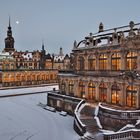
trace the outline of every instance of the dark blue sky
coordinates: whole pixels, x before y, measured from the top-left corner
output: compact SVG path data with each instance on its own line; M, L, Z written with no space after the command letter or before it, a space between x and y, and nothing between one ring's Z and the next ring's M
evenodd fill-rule
M132 19L136 23L140 22L140 0L1 0L0 3L0 49L2 50L4 47L4 39L6 36L9 14L11 18L11 23L14 39L15 37L15 47L18 51L23 50L30 50L30 51L34 50L41 49L42 39L44 40L45 44L45 48L51 53L57 53L60 47L62 47L65 53L70 53L72 48L74 40L80 41L83 37L87 35L91 32L93 33L98 31L98 26L100 22L103 22L105 29L110 28L117 26L127 25ZM19 21L19 24L16 24L16 21Z

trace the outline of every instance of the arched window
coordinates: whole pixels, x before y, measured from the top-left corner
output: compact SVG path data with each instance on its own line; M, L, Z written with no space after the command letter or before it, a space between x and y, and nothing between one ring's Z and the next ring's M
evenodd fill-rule
M81 98L85 98L85 86L83 82L81 82L83 81L79 82L79 91Z
M16 81L20 81L20 74L17 74L16 77Z
M44 82L45 78L45 75L42 75L42 79Z
M14 64L11 64L11 69L14 69Z
M91 70L95 70L95 57L91 56L89 56L88 61L88 69Z
M121 58L119 53L114 53L111 58L111 69L114 70L120 70L121 68Z
M37 75L37 81L40 81L40 75Z
M95 92L96 94L95 90L95 86L91 81L88 85L88 99L91 100L95 100Z
M27 81L31 81L31 76L29 75L27 75Z
M53 80L53 74L50 74L50 80Z
M129 52L126 57L127 67L126 65L127 69L128 70L132 70L137 68L137 53L135 52Z
M107 88L105 84L103 83L101 83L99 87L99 100L103 102L106 102L107 100Z
M105 54L101 54L99 58L99 70L107 70L107 55Z
M35 81L35 75L32 75L32 81Z
M26 79L25 75L22 75L21 78L22 81L26 81Z
M14 75L11 75L10 77L10 81L13 82L15 81L15 79Z
M126 90L126 105L130 107L136 107L137 99L137 88L136 87L131 85L132 86L128 86Z
M114 104L119 104L119 99L120 101L119 97L120 99L120 89L118 85L117 84L113 84L115 85L112 85L111 90L111 102Z
M5 70L6 70L10 69L9 64L5 64Z
M66 85L64 81L62 81L61 88L61 90L62 94L66 94Z
M79 57L79 61L78 59L79 63L79 70L84 70L84 66L85 68L84 63L84 58L83 57Z
M9 82L9 75L4 75L4 82Z
M69 94L72 96L74 96L74 85L73 81L70 81L69 84Z

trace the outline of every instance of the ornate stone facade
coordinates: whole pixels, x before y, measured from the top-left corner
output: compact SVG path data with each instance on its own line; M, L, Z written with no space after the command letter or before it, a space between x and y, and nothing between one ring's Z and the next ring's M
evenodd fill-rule
M138 25L140 24L134 24L134 22L130 22L128 26L113 28L113 29L101 31L95 34L91 34L84 39L78 43L75 40L73 49L71 54L72 62L71 66L72 68L72 72L66 73L59 73L59 82L60 92L67 95L72 96L84 98L92 102L103 102L120 106L131 108L140 108L140 82L139 78L140 68L140 35ZM137 76L133 76L133 73L136 73Z

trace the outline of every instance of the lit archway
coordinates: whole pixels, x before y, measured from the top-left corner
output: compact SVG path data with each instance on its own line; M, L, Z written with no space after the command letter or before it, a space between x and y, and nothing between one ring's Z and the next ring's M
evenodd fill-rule
M81 98L85 98L85 86L84 82L80 81L79 84L79 93L81 97Z
M75 82L71 81L69 83L69 94L72 96L74 96L74 83Z
M128 86L126 90L126 105L130 107L136 107L137 99L137 87L130 85L132 86Z
M95 86L91 81L88 85L88 99L91 100L95 100Z
M114 53L111 58L111 69L114 70L120 70L121 68L121 58L119 53Z
M133 70L137 68L137 53L135 52L129 52L126 56L126 63L127 65L126 66L127 70Z
M111 90L111 102L114 104L119 104L120 96L120 91L121 91L118 85L117 84L113 84L115 85L112 85Z
M107 100L107 85L106 87L105 83L101 83L99 87L99 100L102 102L106 102Z

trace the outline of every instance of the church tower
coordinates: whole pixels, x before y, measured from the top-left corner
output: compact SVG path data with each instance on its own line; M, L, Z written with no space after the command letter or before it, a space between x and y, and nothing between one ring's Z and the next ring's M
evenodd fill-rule
M11 52L15 51L14 46L14 38L12 36L12 32L10 22L10 17L9 19L9 24L7 32L7 37L5 39L5 46L4 51L7 52Z
M46 57L46 52L44 46L44 42L42 42L42 47L41 54L40 65L40 69L45 69L45 65Z

